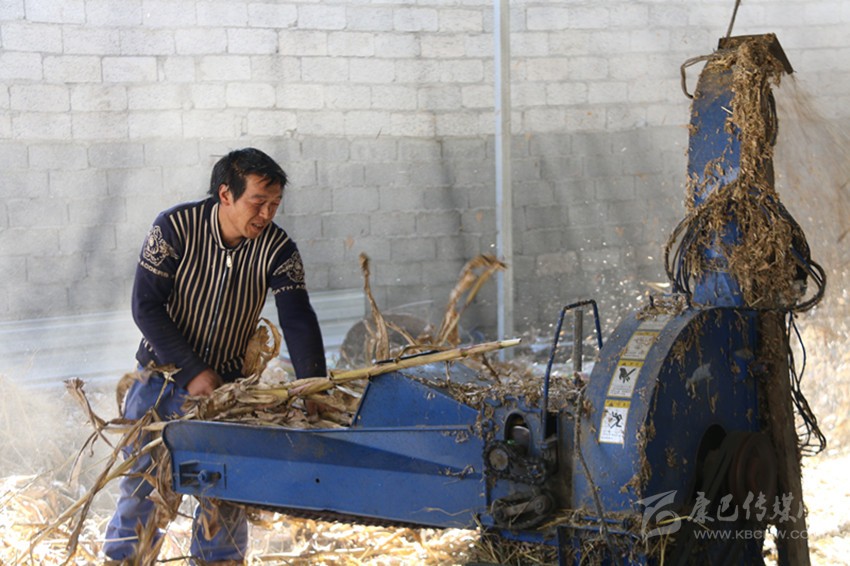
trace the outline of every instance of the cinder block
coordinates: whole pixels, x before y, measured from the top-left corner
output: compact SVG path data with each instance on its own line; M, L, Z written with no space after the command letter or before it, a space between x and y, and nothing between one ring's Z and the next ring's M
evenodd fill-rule
M241 134L241 128L242 116L232 111L202 110L195 110L178 113L183 122L183 136L190 138L239 138ZM161 127L167 127L168 123L162 123Z
M48 140L66 140L71 138L71 118L69 114L63 114L52 112L27 112L12 117L12 136L17 139L37 140L41 139Z
M84 0L69 0L61 2L57 2L54 0L26 0L26 18L31 21L38 22L47 22L65 24L80 24L85 23L86 19L85 3Z
M370 219L368 214L357 213L345 214L339 214L335 213L321 216L322 236L329 239L340 238L344 240L350 238L368 235L370 228Z
M305 111L297 113L297 130L299 134L320 136L337 135L345 129L345 113L337 111L326 111L314 112Z
M141 167L137 168L115 169L106 171L109 194L127 196L133 195L138 196L143 196L151 193L151 187L157 187L162 186L163 182L162 170L159 166L154 168ZM153 218L143 220L148 224Z
M196 80L196 70L195 59L191 57L170 56L160 58L160 68L163 75L163 80L176 83L194 83Z
M190 27L196 23L196 14L195 7L197 3L193 0L144 0L143 5L143 22L146 27Z
M376 140L371 138L360 139L352 140L350 147L350 154L353 161L363 162L386 161L391 161L397 158L398 152L397 141L392 138L380 138Z
M393 12L392 7L374 6L349 5L346 18L347 24L347 29L351 30L366 31L391 31L393 28Z
M371 85L371 107L393 111L413 110L417 108L417 89L412 87L405 86L381 85Z
M419 39L416 35L408 34L386 33L380 33L375 38L375 52L386 58L392 59L403 58L415 58L420 54Z
M283 55L300 56L298 57L314 56L319 57L328 55L328 32L324 31L314 31L304 30L287 29L279 31L279 52Z
M198 84L189 86L188 99L193 107L197 109L203 110L222 109L226 107L226 86L223 84L217 84L213 85L207 84Z
M0 141L0 168L5 172L12 170L25 170L31 167L28 154L29 150L27 146L18 142L6 141Z
M276 105L281 108L288 109L320 109L324 107L325 88L321 85L309 84L284 84L277 87L276 96Z
M178 138L184 133L184 114L178 110L169 111L132 111L126 116L129 139L168 138Z
M435 134L439 136L475 136L479 131L478 117L473 114L454 112L449 112L436 115Z
M149 141L144 145L145 162L148 167L200 166L200 161L197 141L193 140L172 139Z
M374 38L374 33L343 31L345 32L332 32L328 34L328 55L333 56L358 57L370 57L375 55Z
M432 58L456 58L465 56L465 37L457 34L451 35L426 35L420 39L421 53L421 57Z
M52 284L32 284L26 281L17 280L8 286L8 294L15 298L14 310L16 319L23 319L55 316L59 313L69 313L69 302L67 281L63 279L58 281L54 278ZM10 264L15 267L9 271L20 270L20 260L16 258Z
M248 21L248 3L225 1L205 1L196 3L196 15L198 25L208 27L226 27L228 26L239 27L247 25Z
M274 106L276 97L275 89L271 84L257 83L229 83L226 87L226 101L228 106L233 107L256 108L269 108Z
M127 91L128 108L131 110L157 110L178 109L183 107L186 100L186 93L188 89L182 85L156 83L154 84L136 85L128 86Z
M573 29L581 26L573 25L572 14L568 7L548 6L543 6L539 7L529 6L526 11L526 24L528 29L534 31L540 30L549 31L555 31L564 30L568 21ZM594 27L604 27L602 24Z
M395 30L403 32L422 32L429 31L434 32L439 30L439 24L438 11L431 8L408 8L396 8L394 12L393 21Z
M248 24L252 27L287 28L296 25L298 17L298 11L296 6L291 4L259 3L250 3L248 6Z
M287 186L284 195L284 213L315 214L332 212L332 193L331 188L319 187L314 184L309 185L303 181L305 175L299 174L298 168L287 164L287 170L292 181L292 186Z
M406 298L392 305L408 304L417 300L421 300L423 270L421 261L403 261L403 258L395 259L391 261L373 265L371 277L374 285L386 285L394 288L408 286L415 286L415 291L408 290ZM387 302L388 308L391 303Z
M102 78L102 70L100 58L95 56L45 56L43 63L44 78L47 83L61 83L69 85L76 83L100 83Z
M199 73L198 78L202 81L223 81L232 82L249 80L251 77L251 61L249 57L242 55L209 55L201 58L199 66Z
M174 31L169 29L154 29L144 28L142 29L131 28L120 30L121 53L127 55L135 56L148 55L169 55L175 53Z
M511 57L514 58L537 57L546 57L553 54L550 50L550 38L551 34L544 32L519 32L511 35L510 41Z
M89 112L84 114L76 113L72 116L72 133L75 140L82 140L122 139L128 137L129 130L127 113L121 112Z
M49 182L48 171L30 169L28 170L17 170L7 171L4 176L4 194L8 194L10 199L15 198L19 198L23 199L29 197L49 197ZM33 225L32 218L22 225ZM11 212L11 207L7 206L6 210Z
M386 112L353 110L346 113L345 118L344 131L347 136L372 136L377 137L385 132L389 133L391 130L391 118L390 114Z
M390 239L384 238L377 238L370 235L348 238L344 242L344 263L359 273L359 258L361 253L365 253L374 264L380 264L391 261Z
M278 33L274 30L259 30L255 28L248 28L244 29L227 29L226 50L231 53L255 55L258 54L273 54L277 52L279 41Z
M13 0L0 3L0 19L5 20L23 19L25 17L24 0Z
M136 168L144 166L144 154L143 145L139 143L122 143L107 143L93 144L88 148L89 162L92 167L108 169L119 168Z
M247 118L248 130L257 135L276 136L286 136L290 135L297 130L297 113L289 111L267 110L265 111L249 111Z
M331 162L318 162L318 184L331 187L333 196L333 208L342 212L361 210L371 210L375 208L377 203L377 190L372 187L367 190L363 188L364 173L362 163L345 162L341 163ZM364 208L360 209L359 205L363 204Z
M321 222L317 220L316 215L311 213L307 214L298 214L285 212L281 214L279 211L275 221L284 228L291 237L297 241L306 241L321 238L322 234Z
M70 98L69 87L62 85L30 84L12 85L9 89L11 109L24 112L67 112L70 108Z
M445 33L467 33L471 34L483 32L483 14L481 10L477 9L464 9L442 8L439 11L439 31Z
M310 29L340 30L346 28L346 6L342 5L302 4L297 7L298 13L298 19L297 24L299 28Z
M107 176L105 171L89 169L81 170L78 165L77 170L62 167L50 172L49 177L49 193L63 199L83 195L94 198L106 197L109 193L107 185ZM77 151L82 153L82 161L85 162L86 155L84 148L77 148Z
M43 78L42 69L42 58L40 54L36 53L28 53L8 52L4 50L0 52L0 79L7 80L14 79L35 80L39 80Z
M421 212L416 215L416 234L424 236L440 236L455 235L459 234L461 222L460 212L456 210L442 210L431 212Z
M4 21L1 25L3 46L3 50L46 53L61 53L63 49L63 41L61 28L51 24L35 23L23 21Z
M73 198L66 201L69 217L71 232L65 232L59 236L69 235L75 228L79 234L79 228L86 227L90 229L97 226L98 242L88 242L84 244L75 244L70 242L64 245L71 252L85 251L85 246L92 247L91 251L114 249L115 245L115 237L109 227L110 224L119 223L125 219L124 199L120 196L94 199L88 198Z
M461 89L455 85L439 85L439 86L419 88L418 97L418 105L420 109L427 110L460 110L462 105Z
M157 66L155 57L128 56L124 57L114 57L111 56L102 58L103 77L103 81L107 83L115 82L119 83L130 82L156 82L157 78Z
M535 274L539 276L543 276L561 274L572 274L577 272L579 268L578 254L574 251L544 253L536 256Z
M404 211L388 212L383 208L372 215L371 230L371 235L377 237L383 237L410 236L415 234L416 211Z
M7 208L10 220L9 226L13 228L18 227L22 228L31 227L36 218L40 227L60 227L68 224L67 207L61 202L56 202L55 198L42 194L45 192L37 187L32 187L32 193L18 193L16 198L10 198L7 202Z
M386 84L395 82L395 62L391 60L381 59L368 59L354 58L350 60L349 66L350 80L356 83L377 83Z
M408 167L410 178L409 182L411 187L432 187L449 186L451 182L445 162L411 163Z
M467 233L479 234L494 233L496 229L495 210L491 208L481 208L463 211L461 217L461 231Z
M372 107L371 87L366 86L350 85L331 85L321 89L322 97L326 106L332 109L368 109Z
M424 197L421 190L412 190L407 185L409 175L405 167L400 165L393 168L393 164L366 165L366 179L368 185L370 176L375 176L376 171L382 170L386 173L387 183L378 183L380 199L380 210L389 212L408 211L415 211L424 207Z
M112 0L86 0L85 4L87 24L91 26L136 26L142 23L142 0L124 0L118 5Z
M332 83L336 83L343 82L349 79L349 69L350 61L347 59L341 59L329 57L314 57L308 59L302 60L302 78L305 82ZM355 82L359 81L352 77Z
M231 32L236 30L226 30L219 28L189 28L174 30L174 50L177 54L186 55L209 54L218 54L226 52L236 53L240 51L232 49ZM276 42L276 37L273 33L273 46Z

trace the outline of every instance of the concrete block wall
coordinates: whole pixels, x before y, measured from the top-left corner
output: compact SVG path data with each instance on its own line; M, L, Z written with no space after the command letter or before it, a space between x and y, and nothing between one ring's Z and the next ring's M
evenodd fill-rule
M309 285L316 290L361 286L357 255L364 251L373 259L373 284L382 307L429 303L437 317L463 264L476 254L495 251L493 7L491 0L354 1L150 0L3 0L0 4L0 166L3 176L0 204L0 321L126 308L136 255L151 219L162 207L203 196L212 162L231 148L254 145L277 157L292 177L279 221L293 234L306 257ZM612 321L636 303L644 281L662 280L662 244L682 213L688 102L680 89L679 66L688 58L709 53L728 27L732 0L511 1L512 140L515 232L516 321L519 329L546 327L564 303L595 296ZM850 90L850 4L826 0L750 1L741 6L734 33L776 32L796 69L832 120L847 123ZM485 289L464 324L491 333L495 319L495 285Z

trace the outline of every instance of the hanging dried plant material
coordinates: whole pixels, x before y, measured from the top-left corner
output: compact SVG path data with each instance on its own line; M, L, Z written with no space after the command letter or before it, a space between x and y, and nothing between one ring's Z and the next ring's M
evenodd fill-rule
M260 375L266 368L270 360L278 356L280 351L281 339L280 331L267 318L260 318L260 324L249 341L244 358L242 371L242 375L247 376Z
M460 343L458 327L462 314L471 303L484 283L494 274L499 271L503 271L507 266L493 255L478 255L468 262L462 270L458 281L451 292L444 316L435 340L434 345L444 345L455 346ZM465 294L463 304L459 306Z
M368 358L380 360L389 358L389 340L386 323L371 291L369 259L365 253L361 253L359 257L361 271L364 279L364 291L371 308L372 326L366 323L366 328L371 340L367 345L367 351L373 354Z

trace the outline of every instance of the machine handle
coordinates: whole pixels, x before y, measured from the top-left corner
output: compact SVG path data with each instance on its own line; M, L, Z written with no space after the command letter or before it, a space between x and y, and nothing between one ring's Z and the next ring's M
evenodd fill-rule
M570 304L565 306L561 309L545 374L541 416L542 422L541 430L545 439L548 433L546 429L546 418L548 411L548 404L550 377L562 329L565 316L568 311L584 306L591 305L593 309L598 348L601 350L603 346L602 336L597 304L594 299L590 299ZM581 336L575 339L581 339Z

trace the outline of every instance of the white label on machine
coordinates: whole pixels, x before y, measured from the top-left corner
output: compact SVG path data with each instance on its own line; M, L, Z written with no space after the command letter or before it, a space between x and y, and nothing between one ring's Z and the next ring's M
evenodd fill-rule
M630 401L606 399L599 429L599 442L603 443L624 444L626 425L630 405Z
M648 332L639 330L634 333L627 344L621 358L633 360L644 360L647 356L648 352L658 337L658 332Z
M609 386L607 396L612 397L618 397L631 398L633 394L637 380L638 375L643 364L641 361L635 361L621 360L612 376Z
M672 317L668 314L659 314L645 320L639 325L639 330L644 331L659 331L664 328Z

